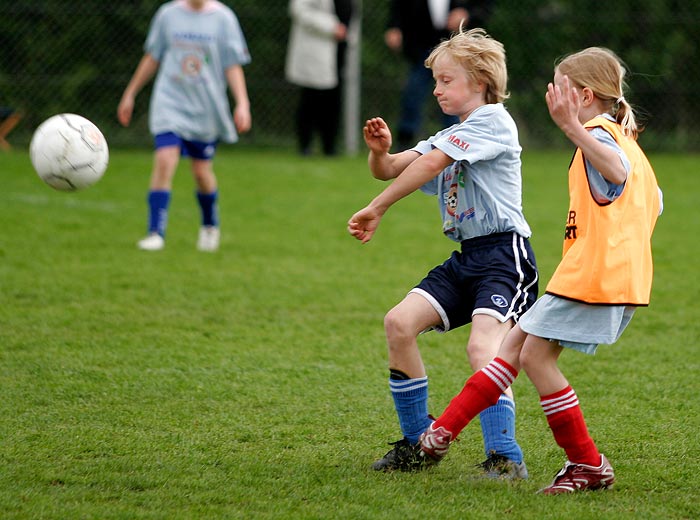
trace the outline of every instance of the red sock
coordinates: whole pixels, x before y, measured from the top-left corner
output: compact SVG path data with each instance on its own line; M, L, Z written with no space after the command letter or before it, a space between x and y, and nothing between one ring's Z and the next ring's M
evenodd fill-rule
M540 403L558 445L563 448L569 460L573 463L585 464L597 467L601 462L600 454L593 440L590 436L581 410L577 396L570 385L561 390L546 396L540 396Z
M442 415L435 421L433 428L443 427L453 434L451 439L455 439L466 425L483 410L497 403L503 392L513 383L518 373L514 368L500 358L495 358L488 365L471 376L468 380L460 393L454 397Z

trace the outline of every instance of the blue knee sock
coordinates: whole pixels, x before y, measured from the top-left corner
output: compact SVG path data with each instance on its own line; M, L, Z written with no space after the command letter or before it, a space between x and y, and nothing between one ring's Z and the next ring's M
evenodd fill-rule
M167 217L171 194L170 191L157 191L153 190L148 193L149 217L149 224L148 231L151 233L157 233L164 237L167 225Z
M496 405L489 407L479 414L484 442L485 449L487 457L493 452L504 456L508 459L518 463L522 462L523 458L522 450L515 440L515 404L513 400L504 394L503 394Z
M208 194L198 192L196 195L201 209L202 219L202 226L218 226L218 210L217 205L218 195L218 191Z
M428 412L428 381L426 376L425 378L398 380L389 378L389 382L390 388L399 420L399 423L404 436L412 443L418 442L420 436L432 422Z

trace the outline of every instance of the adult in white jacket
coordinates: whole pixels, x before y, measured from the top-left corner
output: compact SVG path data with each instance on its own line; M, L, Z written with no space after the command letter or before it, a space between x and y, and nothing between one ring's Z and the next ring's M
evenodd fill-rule
M300 98L296 118L297 134L299 150L302 155L311 155L314 132L319 132L323 153L330 156L336 154L336 144L340 122L342 82L349 25L353 10L352 0L290 0L289 13L292 20L285 71L286 80L300 88Z

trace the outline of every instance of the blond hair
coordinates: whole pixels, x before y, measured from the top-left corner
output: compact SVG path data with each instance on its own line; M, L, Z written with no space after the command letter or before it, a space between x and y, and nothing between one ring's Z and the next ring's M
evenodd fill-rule
M596 97L607 104L609 112L621 126L624 134L636 138L641 130L637 123L632 107L623 96L627 86L625 82L626 67L623 61L611 50L601 47L591 47L561 58L555 66L560 74L568 76L571 81L582 88L590 88Z
M486 88L485 97L486 103L490 104L502 102L510 96L507 90L507 70L504 46L498 41L493 39L481 27L464 32L460 26L459 32L454 33L450 39L443 41L437 46L433 50L425 61L425 67L431 68L437 58L443 55L448 55L463 67L469 79L474 82L483 84Z

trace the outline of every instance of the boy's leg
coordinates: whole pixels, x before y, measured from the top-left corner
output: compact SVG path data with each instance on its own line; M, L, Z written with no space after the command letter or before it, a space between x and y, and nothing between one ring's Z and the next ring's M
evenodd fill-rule
M528 471L523 459L523 453L515 437L515 418L516 414L515 403L511 396L504 393L499 398L496 404L489 407L479 414L486 455L486 459L480 465L487 477L497 479L524 479L528 477Z
M517 473L517 477L525 478L526 474L522 451L515 438L515 405L512 392L509 387L499 398L497 402L479 414L485 449L486 459L482 465L488 477L504 477L511 473ZM513 325L511 319L503 323L491 315L483 314L473 316L471 333L467 350L470 363L474 370L478 370L486 366L496 355L506 335Z
M533 253L528 240L514 233L483 238L464 250L465 260L464 273L473 282L474 305L468 351L469 359L473 369L478 370L486 366L498 353L514 321L536 300L538 277ZM527 478L527 471L523 462L523 453L515 438L515 405L512 392L509 387L486 409L480 412L480 417L487 460L482 465L487 476L501 478ZM524 334L520 331L513 341L513 349L518 350L524 340ZM490 251L488 265L483 265L483 253L485 247ZM480 272L472 266L477 266L485 271Z
M455 440L464 427L477 415L491 406L496 404L517 377L520 366L519 357L522 346L526 336L517 325L510 330L498 352L498 356L481 369L476 372L469 378L461 392L455 396L442 414L433 424L422 440L423 450L432 455L444 456L451 441ZM431 432L440 432L441 441L437 443L438 453L434 453L435 443L430 437Z
M375 462L372 467L377 470L394 470L411 471L417 461L416 456L419 450L418 440L433 420L428 413L428 380L416 340L420 332L440 322L440 317L428 301L418 294L411 293L400 303L389 312L385 318L385 328L389 352L390 379L389 384L403 436L383 458Z

